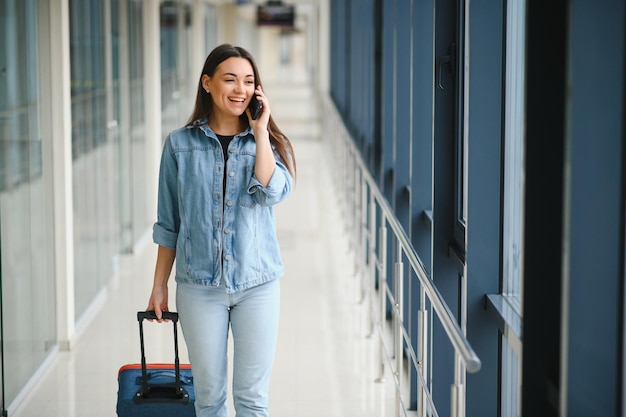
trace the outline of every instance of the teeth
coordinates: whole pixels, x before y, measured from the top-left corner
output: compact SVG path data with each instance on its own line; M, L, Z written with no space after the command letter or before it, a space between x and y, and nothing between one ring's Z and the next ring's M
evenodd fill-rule
M242 98L243 99L236 98L232 98L229 100L242 103L246 100Z

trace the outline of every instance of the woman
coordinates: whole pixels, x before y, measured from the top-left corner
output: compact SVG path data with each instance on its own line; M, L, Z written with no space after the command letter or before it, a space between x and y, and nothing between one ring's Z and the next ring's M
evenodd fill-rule
M244 48L222 45L214 49L206 59L199 82L194 111L186 126L170 133L165 141L159 174L158 217L153 229L153 239L158 248L153 287L147 309L154 310L161 323L162 311L168 311L167 281L176 258L176 304L193 371L196 397L196 413L198 417L227 417L227 340L230 326L233 337L233 396L237 417L268 417L268 385L275 352L279 314L279 278L284 272L275 230L273 206L289 196L295 174L295 160L291 143L272 120L269 102L262 89L257 67L251 55ZM260 114L253 120L249 107L254 95L262 105Z

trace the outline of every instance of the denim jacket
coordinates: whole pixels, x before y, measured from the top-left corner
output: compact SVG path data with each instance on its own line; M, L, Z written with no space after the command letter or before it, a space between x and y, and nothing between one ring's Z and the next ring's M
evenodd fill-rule
M201 120L193 126L182 127L170 133L165 142L160 165L157 220L153 227L153 239L155 243L176 250L176 279L177 283L218 286L222 278L227 291L231 293L246 289L280 277L284 271L275 229L273 206L286 198L292 190L292 178L276 151L276 168L266 188L260 183L254 173L256 146L252 130L248 129L234 137L228 148L229 156L225 167L222 147L214 132ZM223 199L223 187L224 175L226 175L226 193Z

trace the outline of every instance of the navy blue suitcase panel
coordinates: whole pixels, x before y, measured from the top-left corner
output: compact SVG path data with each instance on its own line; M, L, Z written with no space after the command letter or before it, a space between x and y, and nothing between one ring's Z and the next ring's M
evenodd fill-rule
M195 398L193 387L193 378L191 372L191 366L187 364L180 365L180 390L177 394L175 383L175 368L173 364L146 364L149 391L147 394L142 392L142 371L141 364L131 364L120 367L118 381L118 394L117 414L121 417L131 416L136 417L154 417L158 416L169 417L188 417L195 416L194 404Z
M172 320L174 327L175 359L174 364L146 364L143 335L143 319L156 318L153 312L139 312L138 317L140 330L141 352L141 364L130 364L122 366L118 373L118 390L117 413L118 417L195 417L195 397L191 365L187 364L180 365L178 357L177 328L178 314L171 312L164 312L164 318Z

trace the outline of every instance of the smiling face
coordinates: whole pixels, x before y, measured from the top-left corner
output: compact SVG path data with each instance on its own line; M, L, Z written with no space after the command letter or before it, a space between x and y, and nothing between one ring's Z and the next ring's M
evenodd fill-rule
M218 65L212 77L205 74L202 79L202 84L205 90L209 90L213 103L213 117L223 118L238 117L245 111L254 93L255 87L255 82L253 68L249 61L244 58L232 57L225 60Z

